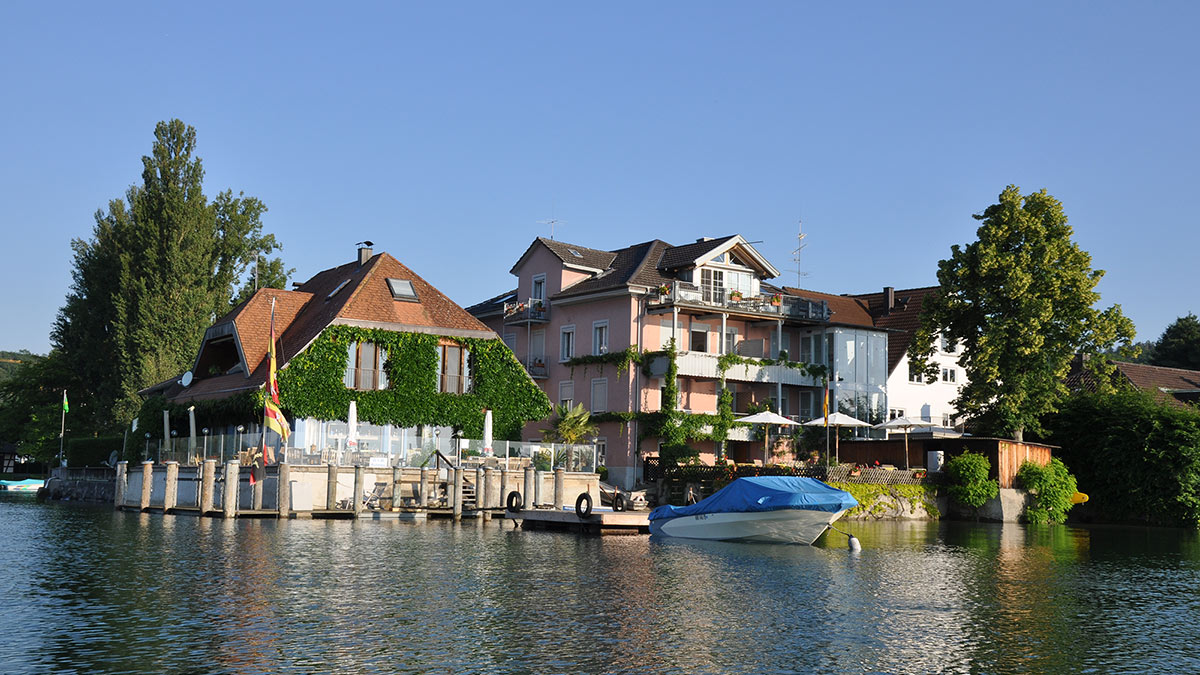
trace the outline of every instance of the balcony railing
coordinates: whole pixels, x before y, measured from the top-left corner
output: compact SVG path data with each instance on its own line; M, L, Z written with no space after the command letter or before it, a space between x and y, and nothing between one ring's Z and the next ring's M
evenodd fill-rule
M744 296L720 287L702 288L690 283L677 281L663 291L652 294L649 303L651 309L679 305L721 309L732 312L779 316L786 318L820 321L828 321L831 315L826 301L814 301L795 296L761 294L757 296Z
M504 303L504 320L506 324L521 323L544 323L549 321L550 307L549 301L541 298L530 298L523 301L508 302Z

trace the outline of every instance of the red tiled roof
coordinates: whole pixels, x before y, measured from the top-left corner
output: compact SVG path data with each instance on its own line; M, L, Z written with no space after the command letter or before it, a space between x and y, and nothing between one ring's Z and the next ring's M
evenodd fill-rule
M884 292L858 294L851 296L867 304L869 311L875 318L875 325L880 328L889 329L888 342L888 373L892 372L908 350L916 331L920 325L920 316L924 300L938 290L940 286L931 286L911 289L898 289L893 292L894 305L890 312L886 311Z
M320 272L295 290L262 289L216 323L234 322L247 372L199 378L185 389L168 381L149 389L163 388L170 399L178 401L225 397L242 390L259 388L265 383L268 366L267 349L270 338L271 300L275 299L275 329L279 341L277 366L281 368L293 357L302 351L330 324L346 322L378 324L398 330L410 329L494 336L489 328L389 254L380 252L361 266L356 261ZM390 278L411 281L417 302L394 299L386 280Z
M1157 397L1180 407L1188 405L1185 400L1194 401L1200 397L1200 371L1173 368L1128 362L1113 361L1117 371L1133 385L1143 390L1151 392Z
M832 313L830 323L866 327L876 327L865 303L851 296L838 295L785 286L783 290L790 295L800 296L810 300L825 301L828 305Z

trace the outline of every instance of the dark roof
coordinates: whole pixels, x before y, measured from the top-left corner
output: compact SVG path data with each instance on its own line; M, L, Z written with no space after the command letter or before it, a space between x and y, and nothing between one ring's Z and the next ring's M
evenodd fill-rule
M908 289L901 289L893 291L894 305L889 311L885 304L885 295L883 291L865 294L858 294L850 296L866 304L868 311L873 318L876 327L889 329L888 344L888 373L892 372L908 350L915 334L920 325L920 315L924 299L940 289L939 285Z
M738 235L731 235L724 237L700 241L690 244L668 248L658 263L658 269L669 271L688 266L706 254L720 247Z
M613 252L599 250L542 237L538 237L530 245L510 271L515 274L517 269L539 244L545 247L565 264L577 265L589 268L603 270L609 267L615 257Z
M632 286L643 286L652 287L671 282L670 278L660 273L656 267L657 261L670 246L665 242L654 240L619 249L613 253L614 257L610 265L602 273L567 288L552 297L561 298Z
M866 327L876 327L865 303L850 296L830 294L810 290L784 286L783 290L790 295L802 297L811 300L827 302L831 312L830 323Z
M504 309L504 303L516 300L518 289L513 289L466 308L466 311L476 317L485 316L502 313Z

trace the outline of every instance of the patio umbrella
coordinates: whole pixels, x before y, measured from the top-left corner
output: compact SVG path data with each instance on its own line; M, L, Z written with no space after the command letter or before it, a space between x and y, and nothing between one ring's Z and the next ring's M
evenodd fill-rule
M493 456L493 421L492 410L485 409L484 425L482 442L483 446L482 454L487 457Z
M839 437L837 433L836 428L843 427L870 427L871 425L858 419L844 413L839 412L835 412L828 415L828 426L836 427L834 435L835 439L835 461L839 461ZM826 426L826 419L822 416L803 424L806 426ZM826 440L826 451L828 451L827 438Z
M738 422L785 425L798 425L799 423L768 410L735 420ZM767 464L768 456L769 432L764 432L764 466Z
M876 425L872 428L890 430L903 430L905 442L905 469L909 470L908 451L908 436L909 430L915 427L929 427L934 426L932 422L927 422L919 419L915 420L907 417L898 417Z

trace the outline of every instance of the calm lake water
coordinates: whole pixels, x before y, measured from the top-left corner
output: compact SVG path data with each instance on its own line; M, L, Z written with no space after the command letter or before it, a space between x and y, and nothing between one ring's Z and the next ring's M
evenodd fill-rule
M842 523L864 544L861 553L848 553L845 537L832 532L817 547L710 543L630 537L582 538L567 534L512 530L511 525L332 521L233 521L116 512L106 507L38 503L30 497L0 493L0 673L405 673L522 673L1097 672L1200 672L1200 541L1194 532L1124 528L1049 528L951 523Z

